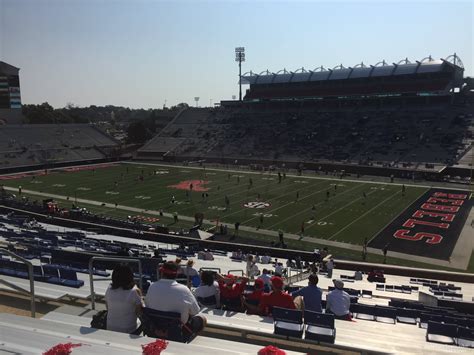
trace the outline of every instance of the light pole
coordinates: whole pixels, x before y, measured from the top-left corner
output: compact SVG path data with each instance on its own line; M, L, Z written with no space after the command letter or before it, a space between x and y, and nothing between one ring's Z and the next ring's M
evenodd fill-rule
M235 50L235 61L239 63L239 101L242 101L242 92L241 73L241 63L245 61L245 48L243 47L236 47Z

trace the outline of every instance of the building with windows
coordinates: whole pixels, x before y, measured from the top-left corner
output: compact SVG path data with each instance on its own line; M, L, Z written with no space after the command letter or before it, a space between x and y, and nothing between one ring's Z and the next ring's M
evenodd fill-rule
M19 68L13 66L7 63L0 61L0 109L21 109L21 98L20 89L19 72Z

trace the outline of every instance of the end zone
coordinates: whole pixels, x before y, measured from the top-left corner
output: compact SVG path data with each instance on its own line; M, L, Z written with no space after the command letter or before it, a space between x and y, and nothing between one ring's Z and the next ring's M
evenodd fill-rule
M472 199L470 199L470 192L449 189L431 188L388 225L369 243L369 247L381 249L388 245L388 250L437 259L449 260L472 206Z

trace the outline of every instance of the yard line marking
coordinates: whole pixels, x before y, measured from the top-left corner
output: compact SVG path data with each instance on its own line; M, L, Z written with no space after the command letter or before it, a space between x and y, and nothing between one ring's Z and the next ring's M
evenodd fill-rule
M348 224L337 232L330 236L327 240L332 240L332 238L339 234L343 231L345 230L354 223L356 222L370 213L379 206L391 199L400 193L402 193L398 190L393 194L373 207L357 218Z
M364 197L360 197L350 202L352 203L347 204L332 212L327 215L326 215L321 218L317 219L317 221L321 221L344 209L358 201ZM317 223L313 223L315 224L311 225L305 229L307 230L311 228L316 225L317 225ZM378 190L372 190L371 192L367 193L367 196L371 194L376 192Z
M303 190L303 189L299 189L297 185L296 187L298 188L282 195L277 196L273 198L266 200L265 201L265 202L274 200L290 194L294 194L299 190ZM266 211L266 213L270 213L286 206L294 203L294 201L292 201L292 202L274 209L273 209ZM324 188L313 193L305 196L305 197L300 199L300 201L314 194L328 189L327 185ZM232 215L243 212L240 210L238 210L234 212L226 215L223 215L222 218L225 218L231 215ZM322 184L323 183L315 183L317 184L307 186L306 185L304 189L308 188L313 188ZM258 218L259 217L255 217L245 221L240 224L244 225L247 222L254 219Z
M312 209L312 207L309 207L300 212L292 215L271 225L266 227L266 229L269 229L277 225L290 219L292 219L296 216L303 213L306 213L307 211ZM336 198L357 188L360 187L365 186L362 184L360 185L356 185L353 187L349 189L344 191L336 196ZM318 203L314 206L318 206L326 202L324 201Z

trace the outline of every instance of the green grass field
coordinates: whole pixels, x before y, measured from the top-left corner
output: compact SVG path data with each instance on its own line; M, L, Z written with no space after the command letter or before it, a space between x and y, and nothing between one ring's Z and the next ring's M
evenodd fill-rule
M3 181L1 183L16 189L21 185L23 190L45 193L68 197L71 204L75 198L115 204L142 209L143 215L148 210L169 212L191 217L197 212L203 213L206 220L218 220L230 223L240 222L242 226L274 231L281 229L288 233L299 234L304 224L304 235L328 240L359 244L366 238L370 239L423 193L427 188L408 186L404 197L398 184L351 181L319 175L307 176L286 176L280 183L277 175L268 173L230 172L199 168L159 166L130 164L118 164L112 167L70 172L52 171L48 175ZM187 189L193 179L193 192L169 187L181 183ZM203 187L208 189L208 197L203 199L202 192L196 191L201 182ZM180 222L177 226L188 227L193 221ZM140 213L121 210L123 215L136 215ZM171 220L163 217L162 223L171 224ZM225 195L230 202L226 209ZM139 178L140 174L144 177L143 182ZM247 208L251 206L264 208ZM174 195L175 203L171 203Z

